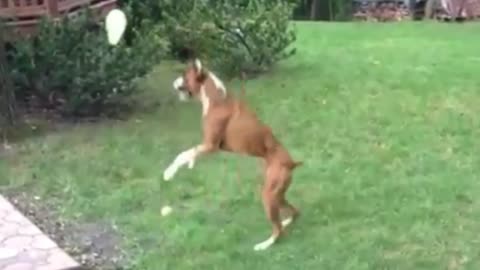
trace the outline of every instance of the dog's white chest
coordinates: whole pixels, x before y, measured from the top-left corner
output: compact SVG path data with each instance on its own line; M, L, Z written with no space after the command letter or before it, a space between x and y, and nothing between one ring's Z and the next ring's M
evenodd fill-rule
M202 115L205 116L207 115L210 105L210 101L207 95L206 94L205 89L206 88L202 87L200 93L200 98L202 105Z

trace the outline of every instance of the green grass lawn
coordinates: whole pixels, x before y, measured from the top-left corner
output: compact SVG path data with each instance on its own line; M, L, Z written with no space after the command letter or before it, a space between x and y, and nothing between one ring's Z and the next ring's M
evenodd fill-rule
M383 269L480 269L480 158L480 37L477 24L402 23L398 24L298 23L298 55L281 63L270 73L247 83L248 99L264 121L270 124L296 160L303 160L305 165L296 170L288 198L302 211L302 215L279 244L264 252L253 252L253 245L269 236L270 226L265 217L258 192L260 181L256 160L225 154L208 157L198 162L194 170L180 170L173 182L162 182L162 172L178 153L200 141L200 105L175 103L154 111L139 113L127 121L82 125L23 140L18 147L20 152L1 165L7 176L0 179L2 185L13 187L20 186L43 198L55 198L64 215L85 220L108 219L117 224L125 236L126 248L135 254L136 269L287 269L360 270ZM171 82L177 74L165 63L149 77L145 84L153 100L166 104L176 99L171 90ZM159 210L168 203L174 210L170 216L162 218ZM239 89L239 82L233 82L233 92Z

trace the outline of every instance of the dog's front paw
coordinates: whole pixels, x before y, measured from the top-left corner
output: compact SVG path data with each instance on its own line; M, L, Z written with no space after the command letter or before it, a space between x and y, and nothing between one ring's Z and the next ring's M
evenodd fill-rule
M164 181L170 181L174 176L177 170L177 168L176 167L171 165L172 166L170 166L164 171L163 176Z
M191 158L193 159L190 159L188 163L188 167L189 169L193 169L193 168L195 164L195 159Z

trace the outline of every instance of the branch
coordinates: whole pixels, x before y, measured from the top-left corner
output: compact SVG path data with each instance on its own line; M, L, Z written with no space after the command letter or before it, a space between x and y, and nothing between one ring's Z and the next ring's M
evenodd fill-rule
M253 59L254 57L253 52L244 37L245 36L240 33L243 33L242 29L241 29L238 27L236 28L240 30L239 32L230 30L224 26L216 19L214 19L214 23L216 27L223 31L236 37L240 42L247 50L249 54Z

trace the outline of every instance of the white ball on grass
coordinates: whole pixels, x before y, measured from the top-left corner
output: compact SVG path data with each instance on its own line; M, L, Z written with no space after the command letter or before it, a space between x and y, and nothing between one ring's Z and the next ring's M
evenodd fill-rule
M161 211L161 215L163 216L167 216L168 215L172 212L172 208L169 206L166 206L162 207Z

